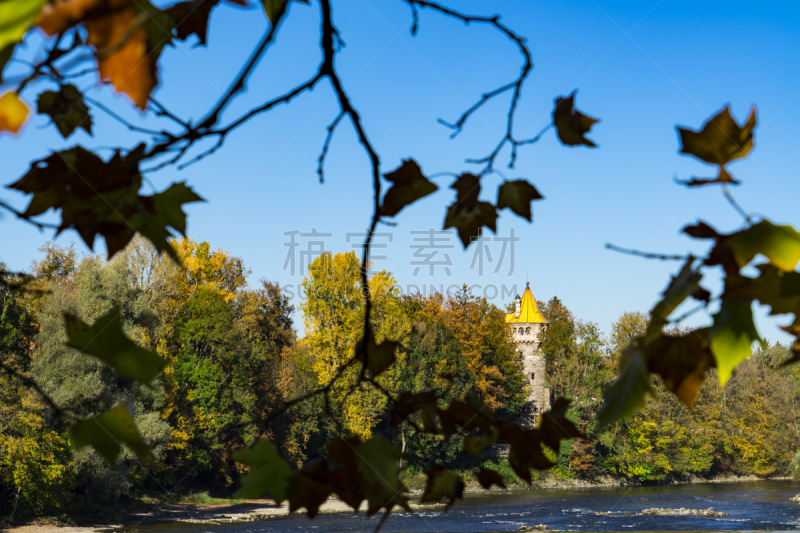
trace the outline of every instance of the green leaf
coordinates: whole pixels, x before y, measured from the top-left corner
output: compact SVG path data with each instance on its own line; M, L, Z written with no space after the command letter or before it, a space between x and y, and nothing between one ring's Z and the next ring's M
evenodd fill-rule
M374 335L370 331L366 338L362 338L357 344L355 350L356 356L358 360L364 363L366 358L367 368L374 378L378 376L395 362L395 352L399 343L394 341L385 340L381 344L377 344L374 339Z
M15 44L21 41L26 32L38 17L47 0L3 0L0 4L0 50L4 51L8 45ZM3 69L0 64L0 71Z
M734 369L739 363L752 355L752 346L754 341L760 340L760 336L753 321L752 306L751 302L731 302L723 300L719 312L714 315L714 322L710 335L710 344L717 366L720 385L724 386L731 376Z
M699 131L694 131L684 128L678 127L681 143L681 153L688 154L708 163L723 166L735 159L745 157L754 146L753 130L757 123L755 106L752 110L744 126L739 126L731 114L728 105L723 110L707 121Z
M427 479L425 488L420 501L421 503L430 502L438 502L445 498L447 499L446 511L450 508L457 498L463 498L463 492L465 484L461 476L446 468L439 465L433 465L426 470Z
M400 481L398 469L398 461L402 455L401 451L395 447L389 439L378 432L371 439L357 446L354 456L357 467L363 478L364 494L368 502L368 515L372 515L381 508L392 509L396 504L410 512L410 508L403 493L407 490Z
M295 475L288 463L281 458L275 445L265 439L259 439L252 447L234 452L233 457L236 461L249 465L249 471L242 481L242 486L236 494L236 498L257 499L263 498L268 492L278 505L288 499L294 491L296 482Z
M400 167L391 172L384 175L385 179L393 184L384 196L381 208L381 216L394 217L406 206L438 190L438 186L431 182L423 175L420 167L412 158L404 161Z
M498 472L484 467L479 467L477 473L475 474L478 481L484 489L490 489L494 484L502 488L506 488L503 478Z
M64 314L66 325L67 345L89 355L97 358L113 367L122 376L136 380L149 386L151 381L167 364L166 360L152 352L145 350L126 337L122 328L121 309L118 305L104 315L98 318L91 327L78 318L68 313Z
M750 302L757 300L761 303L771 307L770 315L800 312L800 273L794 271L788 272L768 263L755 266L760 272L759 277L753 278L742 276L727 276L725 280L725 289L721 297L724 300L735 302Z
M737 264L741 268L745 267L758 254L764 255L771 263L784 270L789 271L794 270L800 260L800 234L790 225L776 226L767 220L763 220L740 232L734 234L726 238L723 244L732 251Z
M598 432L609 425L632 414L644 405L645 398L648 393L654 395L645 356L638 342L627 347L622 356L622 365L619 375L612 385L606 389L604 397L604 404L598 416Z
M520 179L521 180L506 181L499 187L498 192L497 209L509 208L517 215L531 222L532 220L531 201L540 200L544 198L535 187L526 180Z
M574 108L574 104L575 96L577 91L573 91L568 97L556 97L554 110L552 114L553 124L556 129L558 137L562 144L570 146L584 145L590 147L597 147L595 143L587 138L585 136L599 120L584 114Z
M478 199L480 192L480 179L469 172L459 176L450 188L457 190L456 201L448 207L444 223L444 228L456 228L465 249L471 242L480 235L483 227L488 227L491 231L496 232L497 208L491 204Z
M123 404L99 416L86 419L76 423L70 428L70 439L75 450L79 450L88 445L92 447L111 464L115 464L120 453L122 444L126 445L141 458L147 461L151 460L152 455L143 442L134 422L131 405Z
M68 138L78 127L82 128L91 136L93 123L88 106L84 103L83 95L75 85L67 84L60 87L59 91L46 91L40 94L37 100L37 113L48 114L64 139Z

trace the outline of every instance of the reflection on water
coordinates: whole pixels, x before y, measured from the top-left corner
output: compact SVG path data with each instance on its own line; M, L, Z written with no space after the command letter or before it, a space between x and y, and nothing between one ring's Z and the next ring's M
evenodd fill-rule
M800 504L788 499L800 491L800 484L789 481L760 482L620 488L596 488L580 490L533 490L502 494L471 495L445 513L434 507L414 513L394 513L385 524L382 531L394 533L518 531L521 526L543 524L560 530L593 531L651 531L662 530L702 531L756 530L765 531L794 531L800 529ZM156 524L138 528L140 533L191 533L204 531L224 533L372 532L378 520L377 516L371 518L348 513L321 515L312 520L299 516L243 524L211 525L181 524ZM619 514L625 511L635 513L652 507L710 509L730 513L727 517L710 518L695 516L628 516ZM594 516L598 512L611 512L618 516Z

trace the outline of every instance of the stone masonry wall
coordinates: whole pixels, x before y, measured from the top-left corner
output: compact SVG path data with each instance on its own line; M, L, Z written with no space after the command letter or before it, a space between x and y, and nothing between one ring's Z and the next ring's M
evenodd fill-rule
M549 390L545 387L546 369L546 360L540 351L545 324L517 323L512 325L512 335L518 347L518 354L521 356L525 377L530 389L528 400L530 408L527 418L530 425L535 424L541 413L549 409Z

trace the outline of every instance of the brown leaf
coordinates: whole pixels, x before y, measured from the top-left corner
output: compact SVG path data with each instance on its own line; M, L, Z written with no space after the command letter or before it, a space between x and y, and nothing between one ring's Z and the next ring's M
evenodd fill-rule
M374 378L378 376L395 362L395 352L399 343L393 341L385 340L381 344L377 344L374 339L374 336L371 331L367 335L358 342L355 349L356 357L362 364L366 362L367 368Z
M335 438L330 440L327 445L329 463L338 463L338 467L331 466L331 476L330 481L334 491L344 502L356 511L365 499L362 487L363 479L357 467L353 451L362 443L358 437L352 437L348 439Z
M755 106L753 108L744 126L739 126L731 114L728 105L723 110L707 121L699 131L678 127L681 143L681 153L685 153L712 164L723 166L735 159L745 157L754 146L753 131L757 123Z
M552 115L558 138L564 145L571 146L584 145L590 147L597 147L595 143L584 136L600 120L584 114L574 108L574 103L576 90L567 97L558 97L555 101L555 107Z
M289 498L289 512L294 512L301 508L306 507L308 518L313 518L318 514L320 506L327 501L333 489L331 482L331 474L327 462L321 459L317 459L308 463L296 474L293 489Z
M479 467L475 477L484 489L490 489L494 484L502 488L506 488L502 476L496 471L483 467Z
M566 418L566 414L570 404L570 400L560 397L555 402L551 409L543 414L541 423L539 429L539 439L545 445L551 448L553 451L558 452L561 440L573 438L585 438L572 421Z
M491 231L496 232L497 208L488 202L479 201L480 187L480 179L469 172L459 176L450 187L457 191L456 201L447 208L444 224L445 229L452 227L456 229L464 247L467 248L474 238L479 236L483 227L488 227Z
M523 430L519 425L509 422L499 425L500 438L507 440L511 447L509 454L509 464L518 476L530 484L532 480L530 470L533 468L539 470L546 470L555 465L543 453L538 430Z
M179 40L186 40L190 36L195 34L198 38L198 44L205 46L207 43L207 36L210 16L213 9L219 4L220 0L186 0L173 5L166 9L167 14L176 22L175 31Z
M438 186L431 182L424 176L420 167L412 158L404 161L399 168L384 175L385 179L393 184L384 196L381 208L381 216L394 217L406 206L438 190Z
M88 13L93 10L102 8L111 2L107 0L55 0L55 2L45 5L36 24L48 35L53 36L66 30L82 22ZM116 8L120 6L121 2L114 2Z
M435 420L437 412L437 397L435 391L426 391L414 394L408 391L401 394L396 403L395 409L393 413L399 419L391 425L399 425L400 421L404 420L418 410L422 410L422 418L425 429L433 433L437 432Z
M725 184L738 185L741 183L734 178L729 173L724 167L720 167L717 178L698 178L694 177L690 180L686 181L682 180L676 180L681 184L689 187L702 186L712 184Z
M716 366L715 361L710 349L708 339L710 328L703 328L680 335L663 335L648 343L645 349L645 353L648 370L661 376L667 389L674 393L689 409L693 408L694 401L703 382L707 370Z
M544 198L535 187L526 180L522 179L518 180L506 181L498 188L497 209L510 208L514 213L530 222L532 220L531 203L536 200L540 200Z

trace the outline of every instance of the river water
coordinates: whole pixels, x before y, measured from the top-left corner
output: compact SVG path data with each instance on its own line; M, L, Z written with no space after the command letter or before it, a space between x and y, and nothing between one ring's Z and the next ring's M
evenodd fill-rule
M654 531L658 530L709 531L747 530L752 531L795 531L800 529L800 504L789 499L800 491L800 483L789 481L756 482L657 486L651 487L569 489L535 489L510 493L469 495L446 513L435 507L413 513L394 513L383 526L382 531L418 533L437 532L500 532L519 531L521 526L546 525L559 530L586 531ZM139 533L190 533L204 531L219 533L342 533L371 532L377 523L378 517L366 518L361 514L344 513L320 515L312 521L302 516L277 518L253 523L217 525L168 524L143 526ZM727 517L711 518L692 516L628 516L619 514L625 511L635 513L652 507L708 509L730 513ZM595 512L613 512L616 516L596 516Z

